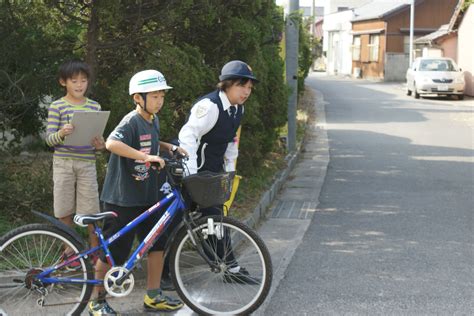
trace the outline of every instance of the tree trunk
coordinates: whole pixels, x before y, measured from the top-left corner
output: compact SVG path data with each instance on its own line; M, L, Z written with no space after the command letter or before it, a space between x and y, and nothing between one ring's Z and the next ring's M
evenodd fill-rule
M88 24L87 34L86 41L87 39L86 48L86 62L90 67L90 72L91 70L89 81L90 82L89 91L91 94L93 91L93 87L96 77L96 73L98 64L97 57L97 53L99 33L99 19L97 5L97 0L92 0L90 4L90 18Z

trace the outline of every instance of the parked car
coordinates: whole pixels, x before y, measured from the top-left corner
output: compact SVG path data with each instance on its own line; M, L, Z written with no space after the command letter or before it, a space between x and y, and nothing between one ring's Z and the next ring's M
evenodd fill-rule
M464 90L465 86L464 75L461 70L451 58L433 57L422 57L420 58L416 58L412 65L412 67L408 69L406 74L407 86L407 95L413 94L415 98L419 98L422 95L428 94L443 95L456 95L461 101L464 97Z

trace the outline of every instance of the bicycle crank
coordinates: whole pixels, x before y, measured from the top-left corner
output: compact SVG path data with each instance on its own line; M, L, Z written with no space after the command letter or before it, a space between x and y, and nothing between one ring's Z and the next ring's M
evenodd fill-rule
M122 297L126 296L132 292L134 285L134 279L133 274L128 274L130 272L125 268L121 267L114 267L109 270L106 274L104 278L104 286L108 294L114 297ZM126 273L127 275L124 281L120 284L118 284L118 280L122 278Z

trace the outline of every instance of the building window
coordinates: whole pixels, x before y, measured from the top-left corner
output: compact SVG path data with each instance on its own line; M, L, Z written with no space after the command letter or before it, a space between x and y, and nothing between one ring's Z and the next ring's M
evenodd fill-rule
M357 61L361 60L360 59L361 47L361 37L359 36L355 36L353 37L352 52L352 60Z
M349 7L337 7L337 12L339 12L349 10Z
M369 46L368 44L369 50L369 61L377 62L379 58L378 59L379 51L379 35L370 35L369 40Z

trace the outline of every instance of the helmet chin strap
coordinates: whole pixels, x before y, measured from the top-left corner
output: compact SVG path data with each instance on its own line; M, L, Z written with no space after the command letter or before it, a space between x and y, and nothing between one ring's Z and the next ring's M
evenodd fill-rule
M140 96L141 94L143 101L144 99L144 104L143 106L141 105L137 102L136 104L142 108L145 112L151 115L153 115L153 114L147 111L146 106L146 99L147 93L140 93Z

